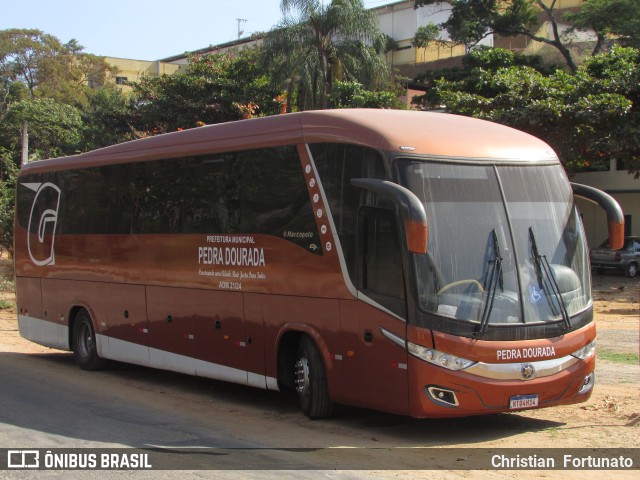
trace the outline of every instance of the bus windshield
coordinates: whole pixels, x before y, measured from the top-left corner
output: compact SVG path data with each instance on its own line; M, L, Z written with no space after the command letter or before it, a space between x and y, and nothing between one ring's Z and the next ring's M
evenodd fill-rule
M569 329L572 316L586 309L590 304L590 283L584 235L573 201L573 196L560 165L528 166L471 164L399 159L398 168L402 184L411 190L424 204L428 219L429 237L427 254L413 256L419 307L424 312L463 321L478 322L480 332L497 324L537 324L563 321Z

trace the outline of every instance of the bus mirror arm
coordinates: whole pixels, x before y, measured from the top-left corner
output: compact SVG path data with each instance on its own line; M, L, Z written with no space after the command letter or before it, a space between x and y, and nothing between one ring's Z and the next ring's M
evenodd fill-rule
M351 179L351 184L356 187L371 191L392 201L398 208L402 216L404 222L406 234L408 250L412 253L421 254L425 254L427 250L428 234L427 218L424 206L415 194L406 188L392 182L383 180L367 178Z
M598 189L585 185L575 183L571 183L572 188L575 196L597 204L605 210L607 216L609 241L609 246L614 250L622 248L624 244L624 216L621 208L617 201L608 194Z

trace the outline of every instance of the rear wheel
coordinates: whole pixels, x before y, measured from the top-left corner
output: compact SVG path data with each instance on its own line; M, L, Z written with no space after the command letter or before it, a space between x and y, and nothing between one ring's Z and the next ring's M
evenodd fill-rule
M73 329L74 351L74 355L77 362L80 367L85 370L97 370L105 367L107 362L98 356L95 333L90 316L86 310L81 310L77 315L75 320Z
M627 277L632 278L636 276L638 272L638 264L631 262L627 267L625 272Z
M294 367L295 386L297 391L303 413L312 419L317 419L329 417L333 410L333 404L330 399L329 395L325 369L321 355L314 342L307 336L303 336L300 340L298 349L297 360Z

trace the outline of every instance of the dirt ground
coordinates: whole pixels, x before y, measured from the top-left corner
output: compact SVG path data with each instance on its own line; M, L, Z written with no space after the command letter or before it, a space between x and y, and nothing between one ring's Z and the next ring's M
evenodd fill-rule
M474 441L470 434L470 441L448 445L452 447L511 448L585 447L592 448L629 447L640 448L640 366L636 361L640 352L640 278L630 279L612 273L593 276L593 288L598 334L598 356L596 374L596 385L590 400L581 404L507 414L532 419L544 420L546 427L532 429L518 428L516 433L504 436L496 435L489 440ZM11 288L11 262L3 256L0 260L0 346L0 352L43 353L51 350L23 340L19 335L17 325L14 294ZM519 472L484 472L482 478L534 478ZM612 360L613 354L631 354L636 363L624 363ZM563 478L584 478L579 471L563 472ZM634 478L631 472L616 472L615 478ZM535 477L553 477L552 473L538 472ZM469 473L457 472L454 477L470 478ZM386 473L385 478L396 478L401 473ZM323 427L318 422L318 434L322 435ZM493 428L489 421L485 428Z

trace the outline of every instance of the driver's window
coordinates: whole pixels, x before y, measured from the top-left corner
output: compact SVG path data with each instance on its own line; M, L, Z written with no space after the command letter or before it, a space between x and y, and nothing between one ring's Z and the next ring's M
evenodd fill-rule
M401 251L395 217L392 211L386 209L370 207L362 207L359 212L358 223L358 287L373 300L402 317L406 317L406 303Z

